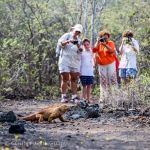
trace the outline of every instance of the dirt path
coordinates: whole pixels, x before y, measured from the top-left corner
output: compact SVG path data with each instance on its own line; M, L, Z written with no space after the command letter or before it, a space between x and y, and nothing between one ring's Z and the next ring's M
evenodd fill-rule
M8 129L11 123L6 123L0 124L0 150L7 147L11 150L11 149L18 150L27 150L25 149L34 150L48 150L54 149L71 150L98 150L102 149L107 150L150 150L150 127L142 126L138 124L134 123L128 122L128 118L123 117L117 119L111 118L107 119L99 118L86 119L82 119L74 120L69 122L63 123L58 120L56 120L57 123L48 124L48 123L35 124L27 122L25 125L26 130L25 134L20 135L10 134L8 133ZM17 114L29 114L29 113L46 106L51 103L48 101L33 101L35 100L15 101L10 100L6 101L0 102L0 111L8 111L13 110Z

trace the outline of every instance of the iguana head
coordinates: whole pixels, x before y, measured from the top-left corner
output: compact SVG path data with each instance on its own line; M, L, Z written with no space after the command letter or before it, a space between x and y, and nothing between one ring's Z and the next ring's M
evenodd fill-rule
M69 110L69 106L65 105L63 105L59 107L59 109L62 114Z

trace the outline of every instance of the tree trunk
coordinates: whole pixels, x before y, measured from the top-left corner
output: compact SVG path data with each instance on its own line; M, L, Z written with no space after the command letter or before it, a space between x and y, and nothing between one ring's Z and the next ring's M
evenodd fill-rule
M87 12L88 0L85 0L84 5L84 16L83 20L84 32L84 37L87 37Z
M96 6L95 8L96 4L96 1L94 0L92 2L92 9L91 22L91 44L92 48L94 45L94 26L95 14L95 10Z

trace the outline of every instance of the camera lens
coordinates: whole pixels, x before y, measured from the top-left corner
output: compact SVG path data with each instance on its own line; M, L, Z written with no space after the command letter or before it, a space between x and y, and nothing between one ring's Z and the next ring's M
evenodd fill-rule
M99 41L100 42L104 42L106 40L104 38L100 38Z

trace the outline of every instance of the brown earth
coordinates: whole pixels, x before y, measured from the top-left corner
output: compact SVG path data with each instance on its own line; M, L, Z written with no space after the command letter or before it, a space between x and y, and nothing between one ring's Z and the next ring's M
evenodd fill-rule
M49 150L53 149L66 150L102 150L100 149L109 150L150 150L150 127L149 123L145 124L139 123L136 119L132 120L131 117L121 117L117 118L113 117L109 117L105 115L100 116L102 117L86 119L82 118L77 120L71 120L68 122L63 123L56 119L56 123L52 123L50 124L46 122L38 124L34 123L26 122L25 125L26 132L23 134L9 134L8 131L10 123L0 123L0 150L9 150L6 148L17 150ZM8 111L13 110L16 114L20 114L24 115L39 110L39 109L49 105L51 103L56 103L56 101L45 101L27 100L21 101L9 100L5 100L0 102L0 111Z

